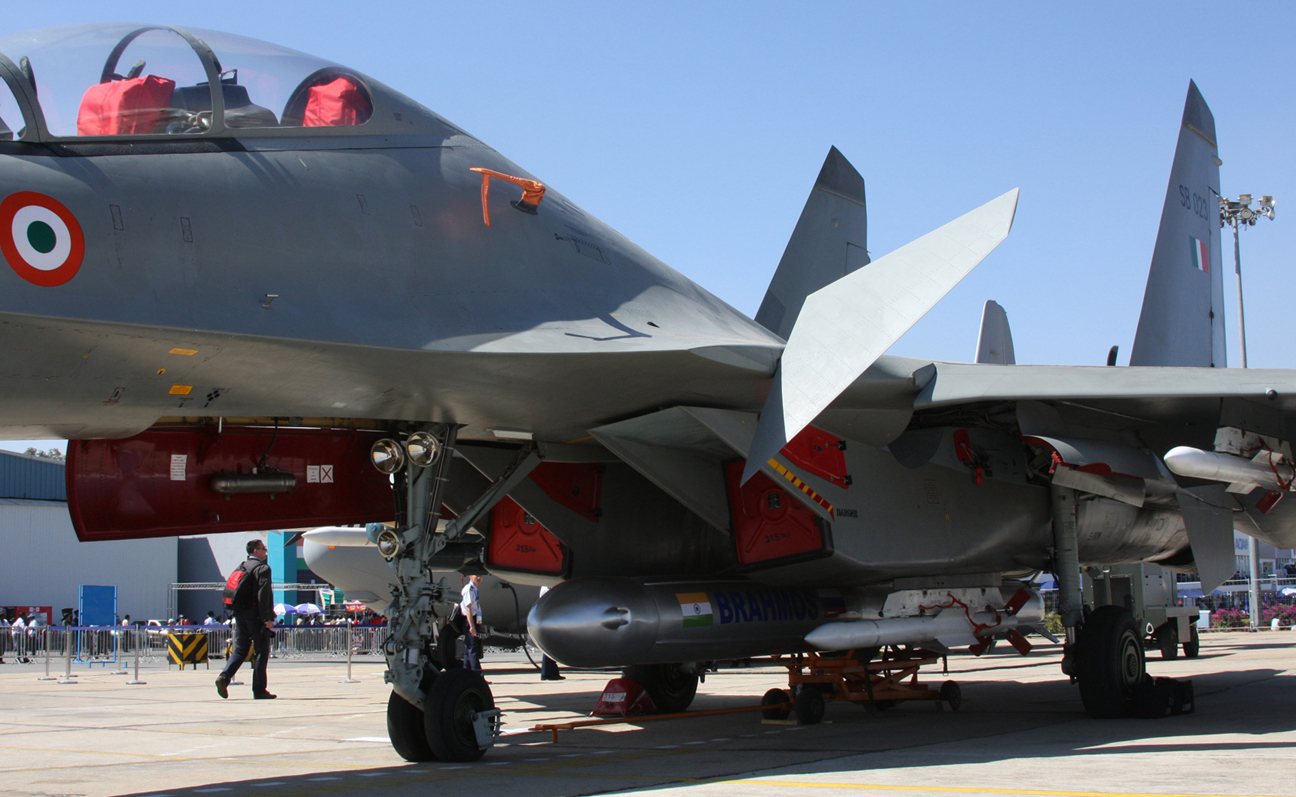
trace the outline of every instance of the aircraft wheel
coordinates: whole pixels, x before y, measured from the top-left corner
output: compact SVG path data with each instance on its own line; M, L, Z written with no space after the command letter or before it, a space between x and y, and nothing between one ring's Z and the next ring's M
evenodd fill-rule
M1107 605L1094 610L1086 621L1077 644L1075 668L1082 701L1087 713L1093 718L1113 718L1130 716L1134 708L1135 694L1145 675L1145 662L1142 644L1142 630L1129 611L1121 606Z
M939 699L953 711L957 711L961 706L962 701L960 685L953 681L946 681L941 686L939 692Z
M803 725L811 725L819 723L824 716L826 705L823 695L819 690L802 686L798 691L795 703L795 711L798 721Z
M1179 649L1179 640L1176 624L1172 621L1161 626L1158 630L1156 636L1162 659L1171 660L1177 658Z
M472 714L494 708L493 695L481 674L476 671L460 668L445 671L437 678L428 694L424 715L424 727L428 744L435 756L444 761L469 762L480 759L486 751L478 746Z
M780 689L771 689L765 693L761 700L761 705L767 706L793 702L791 696L787 691ZM784 708L770 708L762 710L762 718L769 720L785 720L789 717L791 712Z
M680 664L657 664L655 665L636 665L624 669L621 677L635 682L642 686L652 700L659 713L678 713L687 710L695 698L699 680L697 675L684 669Z
M405 760L413 762L427 762L436 758L428 743L424 726L424 712L393 691L390 695L387 708L387 727L391 743L396 752Z
M1200 651L1200 637L1197 627L1194 625L1191 629L1189 641L1183 643L1183 649L1184 655L1188 658L1197 658Z

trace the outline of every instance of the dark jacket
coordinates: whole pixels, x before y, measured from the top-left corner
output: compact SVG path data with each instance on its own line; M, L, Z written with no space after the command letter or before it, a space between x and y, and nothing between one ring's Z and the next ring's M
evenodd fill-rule
M260 621L275 621L273 599L272 576L272 570L267 563L250 555L243 564L243 568L248 572L247 578L252 580L252 593L255 597L252 604L234 604L233 609L237 612L255 611Z

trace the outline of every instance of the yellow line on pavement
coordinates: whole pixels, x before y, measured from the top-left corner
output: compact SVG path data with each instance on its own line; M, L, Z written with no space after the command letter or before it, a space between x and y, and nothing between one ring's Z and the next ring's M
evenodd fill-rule
M962 787L916 786L876 784L863 784L744 779L712 781L718 784L735 784L805 788L846 789L884 791L954 793L1010 795L1033 795L1041 797L1274 797L1259 795L1221 795L1199 794L1145 793L1066 791Z

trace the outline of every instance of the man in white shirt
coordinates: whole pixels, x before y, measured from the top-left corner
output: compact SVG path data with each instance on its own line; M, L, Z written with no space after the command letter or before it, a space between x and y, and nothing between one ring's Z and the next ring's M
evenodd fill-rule
M465 645L463 663L465 668L480 671L481 643L479 635L482 619L479 591L482 576L470 575L462 590L460 610L465 619L466 627L464 638Z

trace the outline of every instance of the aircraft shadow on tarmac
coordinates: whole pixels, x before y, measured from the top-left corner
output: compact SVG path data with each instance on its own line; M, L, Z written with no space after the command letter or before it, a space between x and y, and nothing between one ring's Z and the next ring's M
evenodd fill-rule
M1059 679L1032 682L978 681L959 672L964 691L964 707L953 713L934 711L931 705L909 703L884 712L830 702L825 723L775 737L754 715L732 715L684 721L633 722L634 731L612 734L589 731L562 731L557 745L518 745L541 740L542 735L508 737L509 746L490 751L481 762L443 771L441 763L407 764L392 754L390 766L214 783L240 794L258 784L274 784L275 795L354 792L412 793L440 780L481 774L514 775L530 795L555 795L632 789L644 791L715 779L749 776L789 777L941 765L981 764L1013 760L1125 754L1291 749L1292 743L1263 741L1258 735L1296 730L1296 677L1269 668L1195 675L1197 712L1163 719L1092 720L1085 716L1075 687ZM586 713L598 698L601 682L593 681L591 690L526 693L527 684L510 684L501 704L517 724L527 723L526 714L548 717L554 712ZM751 705L755 696L700 693L692 709L702 710ZM684 745L719 734L725 735L730 756L713 756L711 744L689 749ZM559 782L573 765L589 768L573 782ZM1219 740L1225 733L1244 735L1242 740ZM509 709L515 700L535 708ZM672 741L669 760L660 742ZM599 759L589 753L596 749L608 755Z

